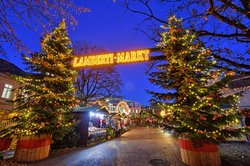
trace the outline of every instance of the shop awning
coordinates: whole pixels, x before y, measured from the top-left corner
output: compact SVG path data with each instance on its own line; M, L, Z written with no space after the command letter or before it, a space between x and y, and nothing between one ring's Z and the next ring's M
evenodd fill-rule
M73 113L78 113L93 112L99 112L105 114L109 114L109 111L106 106L93 105L93 106L77 107L73 109Z

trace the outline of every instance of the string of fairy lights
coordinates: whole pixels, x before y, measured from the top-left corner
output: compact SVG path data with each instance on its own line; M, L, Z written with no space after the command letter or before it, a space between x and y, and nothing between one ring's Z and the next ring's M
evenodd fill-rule
M197 40L197 36L190 31L182 28L182 20L174 16L169 18L167 25L162 26L161 41L158 46L162 51L167 60L165 64L161 64L156 68L160 71L151 73L151 81L155 84L167 90L167 93L154 92L150 92L156 105L160 106L165 112L163 118L166 126L174 130L179 134L187 133L188 131L187 137L194 140L202 139L205 141L212 141L216 142L218 138L225 139L226 137L237 136L245 132L246 127L236 128L234 126L235 124L239 124L240 117L238 113L239 107L239 95L236 94L225 96L220 92L222 88L226 86L230 80L234 76L233 72L226 72L222 69L216 69L212 67L217 64L209 49L205 49ZM229 104L229 108L225 106Z
M69 61L73 57L72 53L71 42L67 34L65 22L64 21L59 24L59 27L55 28L53 32L45 35L41 42L41 53L35 53L31 54L31 57L23 56L23 59L27 66L33 73L24 77L18 77L16 78L22 86L16 91L20 91L14 101L16 108L21 114L18 123L17 128L14 130L15 134L27 135L42 134L51 134L60 129L65 129L73 125L72 119L66 118L66 114L70 112L75 103L75 99L74 95L75 91L73 82L76 78L76 71L71 68ZM26 90L23 95L23 89L27 89Z
M169 24L162 26L161 41L158 46L168 61L164 64L157 65L158 72L151 73L151 82L167 90L173 90L167 94L154 92L150 92L153 96L155 103L166 111L162 115L165 123L180 133L188 133L189 138L206 138L210 141L216 141L217 138L224 138L237 135L246 132L246 128L233 128L233 125L239 123L238 107L239 96L236 94L225 96L219 90L228 83L225 79L234 77L234 73L230 72L226 73L221 69L215 69L211 67L218 63L211 54L211 50L205 48L196 40L197 36L189 30L182 29L182 20L173 16L168 19ZM30 69L35 73L26 77L15 77L24 86L20 88L14 103L22 114L19 125L14 132L23 135L32 135L40 133L50 133L59 128L66 128L72 126L72 122L66 119L64 115L69 112L75 101L74 93L75 91L73 83L76 77L76 71L72 70L68 61L72 57L72 53L71 43L67 35L65 22L62 22L52 33L45 35L41 43L42 53L37 53L31 54L31 57L23 56L24 60ZM229 104L229 108L223 107L225 104ZM14 131L7 131L7 135ZM24 88L27 91L22 95Z

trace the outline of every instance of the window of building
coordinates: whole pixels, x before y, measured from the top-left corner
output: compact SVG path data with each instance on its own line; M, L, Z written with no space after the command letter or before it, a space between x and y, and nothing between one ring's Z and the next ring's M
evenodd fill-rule
M3 98L9 99L10 97L13 86L8 84L5 84L5 86L3 90L2 97Z
M116 111L115 110L115 106L110 105L109 107L109 111L112 112Z

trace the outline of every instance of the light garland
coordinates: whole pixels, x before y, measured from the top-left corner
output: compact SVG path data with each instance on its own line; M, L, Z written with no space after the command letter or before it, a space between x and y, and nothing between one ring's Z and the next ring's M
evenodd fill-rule
M76 71L71 69L69 59L73 58L71 46L71 42L68 36L64 21L53 32L44 36L41 43L41 47L42 53L35 53L31 54L31 57L23 56L24 60L28 66L34 73L25 77L16 77L24 86L19 89L20 93L25 87L26 91L25 95L18 95L15 100L15 105L19 111L23 111L22 115L19 118L18 128L14 132L24 135L32 135L40 133L54 133L60 128L68 128L72 126L71 119L66 119L66 115L70 112L72 106L75 102L75 98L74 96L75 90L73 85L76 78Z
M164 90L174 89L175 93L171 96L171 93L157 93L150 91L154 102L155 100L157 105L166 110L166 122L171 128L175 128L177 132L188 132L192 138L201 138L206 137L208 141L216 141L217 137L223 138L240 134L238 131L234 130L235 132L229 130L232 124L239 124L239 118L237 115L238 104L239 99L238 95L234 95L223 97L219 90L227 83L221 83L220 81L235 74L229 73L225 76L222 68L217 70L212 68L212 66L218 63L211 54L211 50L205 48L196 41L196 35L191 33L189 30L183 30L181 27L181 19L177 19L175 16L168 19L169 24L162 26L164 28L161 37L161 41L158 45L167 59L167 67L163 69L164 63L160 64L158 70L162 70L159 73L155 72L151 74L151 79L154 84L163 87ZM230 106L230 108L223 108L226 104ZM165 75L161 72L165 70ZM164 97L168 94L167 98Z

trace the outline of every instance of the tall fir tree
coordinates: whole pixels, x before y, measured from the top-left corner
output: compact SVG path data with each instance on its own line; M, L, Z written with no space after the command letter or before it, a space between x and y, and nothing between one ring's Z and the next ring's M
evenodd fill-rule
M41 40L41 53L34 53L30 55L30 57L23 55L24 62L27 66L27 70L32 72L25 77L19 77L18 79L22 85L18 90L17 97L14 102L16 106L17 111L22 112L23 116L21 116L17 131L18 133L23 135L42 134L52 134L55 139L63 138L63 136L70 128L72 124L72 120L70 114L69 115L71 109L75 103L75 99L74 95L75 91L74 86L74 82L76 78L76 71L72 70L71 61L73 57L72 52L72 45L67 33L65 20L63 21L54 29L52 33L46 34Z
M215 142L222 140L228 137L239 136L245 130L242 128L234 128L233 125L239 123L238 102L238 94L224 96L222 89L227 86L229 82L234 76L231 74L225 74L224 70L213 68L216 63L209 49L205 49L202 44L198 40L195 34L182 28L182 21L174 16L169 18L167 25L162 26L161 41L158 46L163 54L165 60L160 63L155 70L150 73L150 82L162 88L162 92L148 91L152 96L151 100L152 104L159 106L167 112L163 118L163 121L167 128L174 130L177 135L181 135L185 133L185 136L192 141Z

